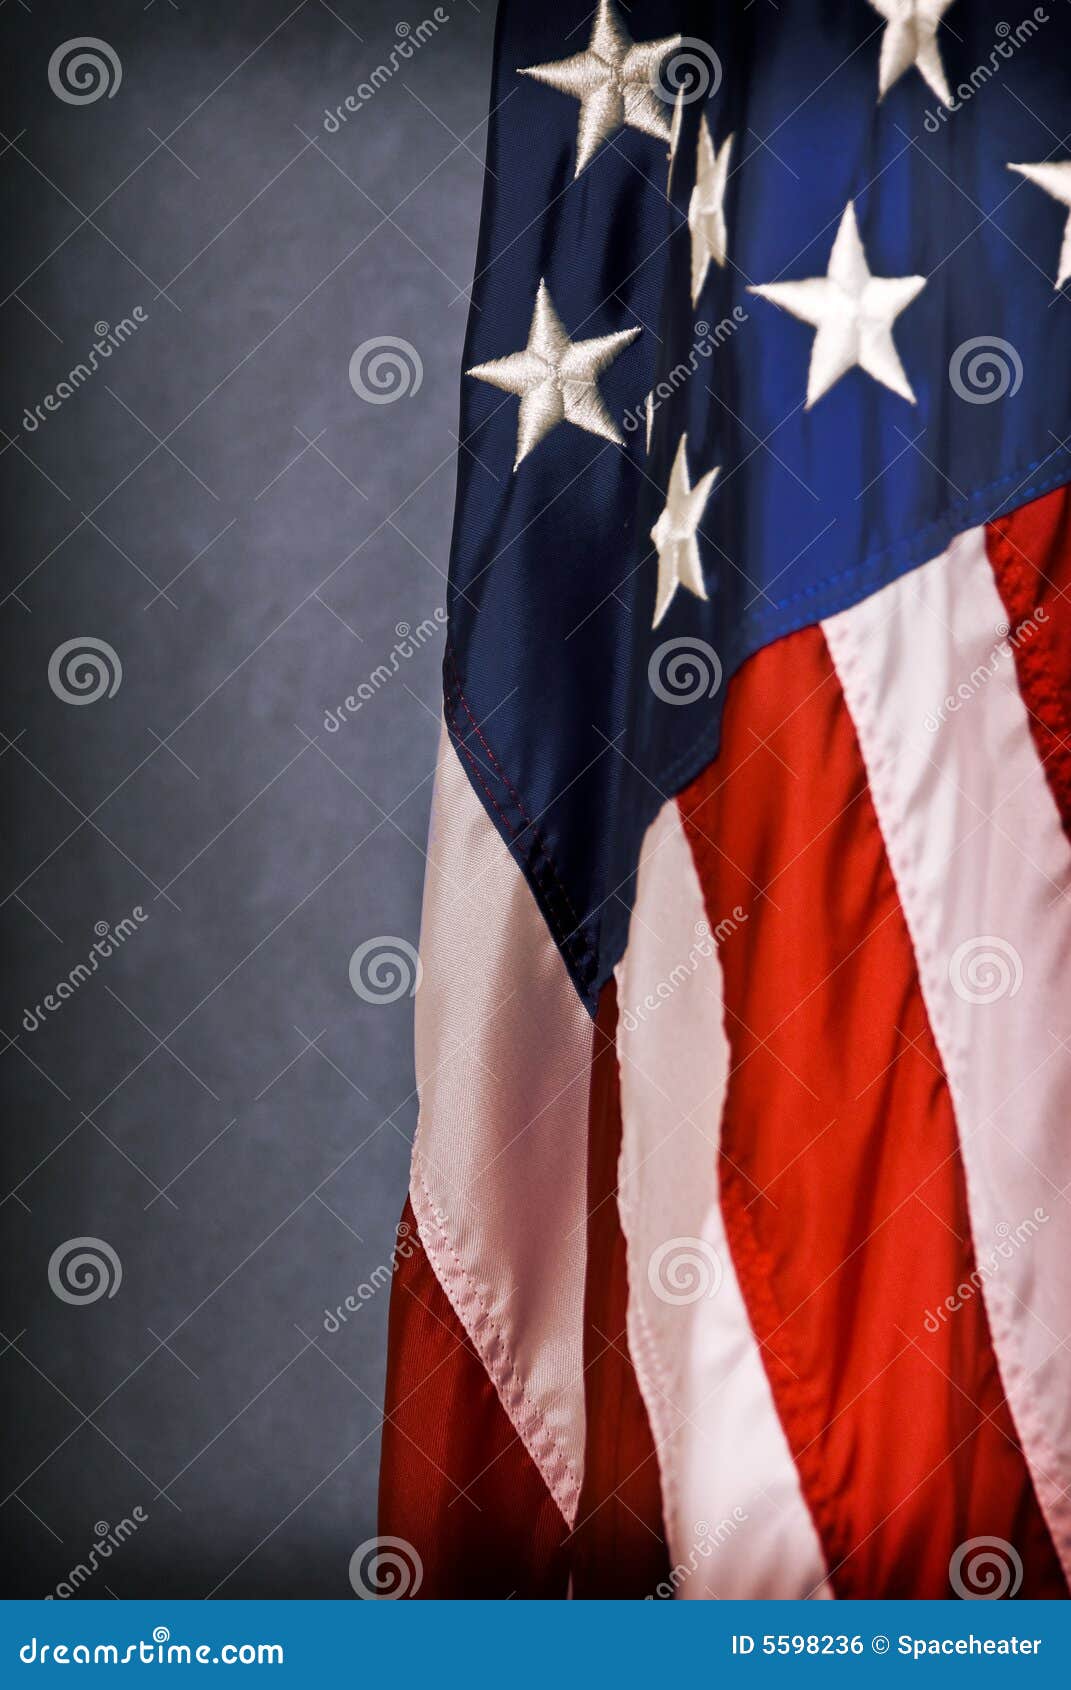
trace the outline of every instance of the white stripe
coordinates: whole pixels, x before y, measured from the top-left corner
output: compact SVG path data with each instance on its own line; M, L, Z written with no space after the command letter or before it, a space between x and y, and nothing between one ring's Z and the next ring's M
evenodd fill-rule
M916 955L924 998L952 1096L966 1176L976 1259L1004 1389L1063 1566L1071 1573L1071 1254L1068 1185L1071 1180L1071 1055L1065 1045L1071 992L1071 853L1030 734L1012 655L1002 637L1008 624L986 555L984 529L959 536L947 553L823 625L865 760L870 786Z
M692 857L675 802L665 805L645 837L627 951L617 972L623 1132L619 1204L628 1250L630 1346L658 1452L673 1583L679 1597L793 1598L830 1593L818 1537L805 1501L732 1263L718 1199L719 1138L728 1066L720 967Z
M436 777L421 934L422 982L416 996L416 1059L420 1114L412 1164L411 1197L422 1241L442 1286L471 1337L512 1421L570 1524L579 1499L584 1447L582 1323L586 1237L587 1120L594 1030L524 879L481 805L444 728Z

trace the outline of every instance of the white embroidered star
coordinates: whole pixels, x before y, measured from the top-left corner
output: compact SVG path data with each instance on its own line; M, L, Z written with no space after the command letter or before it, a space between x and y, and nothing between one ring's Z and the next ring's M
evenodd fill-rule
M883 96L908 69L916 66L930 88L946 107L952 103L937 43L937 27L954 0L868 0L871 5L887 22L882 38L879 71L879 98Z
M627 126L668 142L672 129L663 106L654 91L654 80L662 60L682 43L680 35L634 44L618 17L612 0L599 0L587 50L564 59L522 69L518 71L580 101L575 177L620 128Z
M1030 164L1009 164L1008 168L1018 173L1040 187L1067 208L1070 212L1065 225L1055 286L1058 291L1071 276L1071 160Z
M727 233L724 209L729 163L734 137L731 133L716 153L705 115L699 129L696 180L689 203L688 220L691 237L692 299L693 306L697 303L712 259L720 267L725 264L727 253Z
M694 488L690 484L687 457L687 436L682 434L670 476L665 506L650 534L658 553L658 572L653 627L657 628L665 615L679 586L683 586L701 599L706 600L708 596L703 578L696 535L714 482L720 470L716 467L700 478Z
M684 89L683 85L679 88L670 126L668 156L669 166L667 176L666 196L670 194L676 155L678 150L683 121Z
M896 319L927 285L925 276L886 278L871 275L857 225L853 203L849 200L839 225L826 276L751 287L748 291L770 300L817 330L810 359L806 403L807 410L854 365L913 404L916 400L895 347L891 330Z
M625 443L599 393L597 378L641 331L639 327L574 343L569 337L555 309L545 282L540 280L526 348L469 369L466 373L507 393L520 395L516 456L513 470L556 425L564 420L616 444Z

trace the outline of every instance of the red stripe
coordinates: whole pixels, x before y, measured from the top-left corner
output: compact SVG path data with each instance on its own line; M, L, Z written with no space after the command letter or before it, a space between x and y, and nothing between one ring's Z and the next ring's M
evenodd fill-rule
M747 943L722 948L732 1069L724 1115L721 1187L731 1248L777 1404L839 1595L849 1597L947 1597L949 1557L965 1539L988 1534L1009 1540L1024 1561L1023 1597L1067 1594L1002 1393L982 1300L968 1280L974 1264L954 1117L853 728L820 630L811 627L753 657L729 689L720 759L680 800L713 927L736 904L747 913ZM937 1312L961 1284L967 1290L956 1313Z
M380 1533L403 1539L414 1547L424 1567L417 1598L548 1598L566 1595L568 1575L565 1522L504 1410L479 1357L445 1295L421 1245L413 1212L407 1199L391 1296L386 1393L380 1476Z
M1067 832L1071 838L1071 578L1071 490L1065 487L1055 490L987 527L988 554L1007 614L1020 689L1029 713L1032 736Z
M601 995L596 1023L589 1123L588 1208L588 1253L585 1298L584 1348L587 1431L584 1479L573 1542L573 1595L578 1598L641 1598L652 1593L670 1572L662 1518L660 1476L648 1418L629 1353L626 1323L628 1294L626 1248L616 1199L622 1128L616 1039L617 999L612 979Z

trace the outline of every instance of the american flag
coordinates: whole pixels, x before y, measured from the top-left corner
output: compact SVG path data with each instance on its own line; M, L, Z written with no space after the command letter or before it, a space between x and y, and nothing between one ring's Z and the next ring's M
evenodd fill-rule
M382 1536L415 1557L419 1597L1065 1597L1071 1564L1071 500L1071 156L1068 0L791 0L791 4L502 0L462 399L444 706L416 1001L420 1120L404 1223L411 1241L393 1285L381 1496Z

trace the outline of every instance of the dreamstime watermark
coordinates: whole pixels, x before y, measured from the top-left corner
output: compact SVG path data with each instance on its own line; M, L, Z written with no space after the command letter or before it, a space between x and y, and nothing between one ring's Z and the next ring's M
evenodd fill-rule
M83 1665L101 1668L131 1664L170 1666L213 1665L284 1665L285 1649L280 1643L222 1642L194 1644L173 1642L168 1626L156 1625L149 1638L119 1643L95 1641L55 1642L40 1640L34 1635L18 1649L21 1664L51 1666Z
M708 922L704 920L696 921L694 929L696 938L682 961L678 963L637 1004L622 1013L621 1022L626 1032L635 1032L641 1024L697 972L702 962L713 954L715 945L723 943L748 919L747 912L736 904L729 916L723 918L712 930Z
M975 935L957 945L949 960L948 973L950 983L956 996L973 1005L989 1005L1018 994L1023 980L1023 964L1021 955L1010 942L997 935Z
M686 705L715 696L722 684L723 671L719 656L709 643L696 636L678 636L662 643L653 651L648 664L648 682L656 697L670 705Z
M658 1584L645 1600L661 1600L673 1598L687 1581L712 1554L735 1534L750 1517L744 1509L738 1506L713 1526L703 1519L695 1523L693 1542L686 1561L676 1563L671 1569L667 1578Z
M972 405L987 405L1016 394L1021 386L1024 374L1022 359L1013 344L999 336L981 335L966 340L953 349L948 368L950 385L959 398Z
M399 622L394 630L397 638L387 661L379 663L358 686L355 693L348 695L344 701L335 707L325 710L323 724L325 731L335 733L385 686L418 651L447 624L447 612L441 607L436 607L431 617L426 617L414 628L407 622Z
M648 1260L647 1276L650 1289L659 1301L674 1306L685 1306L715 1297L722 1286L724 1272L721 1259L715 1247L704 1239L686 1236L669 1239L654 1250Z
M335 1335L347 1324L351 1315L355 1315L385 1287L390 1284L401 1263L409 1260L421 1246L419 1237L415 1236L408 1222L403 1220L398 1224L396 1236L397 1241L391 1252L389 1261L378 1265L365 1281L361 1282L334 1310L324 1307L322 1323L323 1329L330 1335ZM433 1208L432 1213L439 1226L443 1225L445 1218L439 1208Z
M1015 650L1029 641L1048 620L1048 612L1045 606L1037 606L1030 615L1021 618L1013 630L1006 624L999 624L995 631L998 637L984 662L977 664L966 679L957 686L955 693L947 695L934 710L929 711L924 719L924 725L929 733L936 733L950 714L956 714L1000 670L1001 664L1014 654Z
M148 320L148 314L141 305L135 305L130 313L113 326L103 319L94 323L94 339L91 349L41 401L25 408L21 422L24 432L33 433L70 398L78 391L113 353L130 339Z
M750 320L747 311L737 304L730 314L712 326L702 319L695 323L696 338L686 358L680 361L657 382L641 406L626 409L622 419L625 430L631 433L645 426L649 440L655 414L698 370L701 362L712 357L715 351L745 323Z
M66 704L80 706L91 704L104 697L115 697L122 680L123 670L119 655L109 643L92 636L77 636L57 646L50 658L48 668L49 685L56 697Z
M148 913L138 904L113 927L105 920L98 921L93 928L97 937L90 948L87 960L78 964L35 1006L24 1009L22 1025L27 1033L35 1032L50 1014L55 1014L66 1000L74 996L78 989L96 973L102 961L106 959L148 920Z
M122 1268L120 1259L113 1247L101 1238L79 1237L66 1240L53 1251L48 1267L48 1281L53 1292L61 1301L73 1305L83 1305L114 1298L122 1283Z
M324 107L323 128L329 134L336 134L351 116L364 108L380 89L393 78L424 44L434 36L442 26L449 21L449 12L442 6L436 6L432 14L415 27L402 20L395 27L395 33L399 38L384 62L378 65L361 84L335 108Z
M417 950L409 941L394 935L380 935L365 940L354 950L349 963L349 980L356 995L366 1002L377 1004L393 1003L406 995L413 997L420 986L423 975L422 965Z
M948 107L942 104L935 110L927 110L923 122L924 129L931 134L936 134L954 113L970 102L1000 71L1004 63L1037 34L1041 25L1049 21L1049 14L1038 4L1029 16L1022 19L1014 28L1006 22L999 22L995 27L996 42L987 59L980 62L954 90Z
M108 43L99 38L88 36L69 39L56 48L50 57L47 74L49 86L56 97L67 104L82 105L93 103L103 97L113 98L122 82L122 66L118 55Z
M956 1595L963 1600L996 1600L1014 1597L1022 1584L1024 1569L1022 1559L1013 1545L1000 1537L980 1536L966 1541L956 1548L949 1562L949 1583Z
M684 37L651 69L650 86L658 97L673 105L687 105L714 95L721 84L723 73L721 61L711 45L699 38Z
M391 404L402 398L415 396L419 392L423 379L423 364L419 352L408 340L393 336L378 336L370 338L359 345L352 354L349 365L349 380L354 393L366 403L377 405Z
M356 1595L361 1599L392 1600L415 1597L423 1580L423 1563L417 1551L407 1540L392 1536L380 1536L365 1541L354 1551L349 1563L349 1580Z
M1032 1214L1013 1228L1006 1222L999 1222L995 1229L998 1241L985 1257L978 1256L976 1265L967 1278L933 1310L927 1309L923 1324L927 1333L936 1334L951 1315L960 1312L1025 1244L1033 1239L1041 1228L1052 1217L1039 1205Z
M85 1584L99 1571L102 1564L111 1558L112 1554L137 1533L139 1527L148 1521L149 1514L139 1504L133 1508L131 1517L125 1517L113 1527L103 1520L94 1524L94 1541L85 1560L78 1562L57 1585L53 1591L47 1593L43 1600L66 1600L77 1595Z

